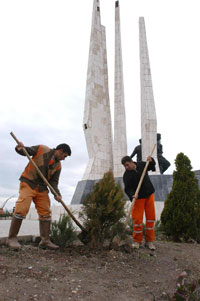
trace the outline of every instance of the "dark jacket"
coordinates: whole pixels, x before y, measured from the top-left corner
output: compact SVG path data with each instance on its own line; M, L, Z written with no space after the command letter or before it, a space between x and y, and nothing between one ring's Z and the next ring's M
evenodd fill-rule
M133 196L135 193L142 174L143 170L145 166L146 162L142 161L135 163L136 165L136 170L129 170L131 171L126 170L123 176L123 180L125 187L125 191L131 201L132 201ZM146 171L138 196L138 198L146 198L150 196L151 194L155 192L154 186L151 182L147 172ZM155 161L152 157L152 162L149 163L147 171L150 170L155 171Z

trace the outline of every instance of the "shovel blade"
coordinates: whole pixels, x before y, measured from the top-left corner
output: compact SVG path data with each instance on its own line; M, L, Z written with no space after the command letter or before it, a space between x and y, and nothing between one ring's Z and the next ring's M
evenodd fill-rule
M79 233L78 236L78 237L82 243L86 245L87 244L91 241L91 238L88 232L84 231L83 231Z

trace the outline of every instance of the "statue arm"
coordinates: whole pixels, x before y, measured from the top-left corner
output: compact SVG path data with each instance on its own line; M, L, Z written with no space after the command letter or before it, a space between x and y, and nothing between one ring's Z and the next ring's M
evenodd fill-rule
M132 159L137 153L137 147L135 147L135 148L130 156Z

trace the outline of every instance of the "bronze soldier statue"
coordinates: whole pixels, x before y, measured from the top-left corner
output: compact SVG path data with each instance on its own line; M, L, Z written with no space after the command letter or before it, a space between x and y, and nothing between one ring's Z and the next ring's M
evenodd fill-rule
M161 175L162 174L168 169L171 164L170 163L166 158L162 156L163 152L163 148L161 142L161 134L159 133L157 133L157 155L160 171Z
M161 174L163 174L169 167L171 165L169 161L162 155L163 153L163 147L161 143L161 134L159 133L157 133L157 155L160 171ZM139 141L140 144L135 147L131 155L130 156L132 159L136 154L136 158L137 162L142 161L142 141L140 138Z
M135 148L130 156L132 159L136 154L136 158L137 162L142 161L142 153L141 144L141 139L139 139L139 142L140 144L135 147Z

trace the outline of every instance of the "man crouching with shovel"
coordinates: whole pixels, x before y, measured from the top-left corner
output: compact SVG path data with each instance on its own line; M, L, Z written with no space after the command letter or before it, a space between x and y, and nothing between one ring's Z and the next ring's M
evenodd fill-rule
M58 249L59 247L51 242L49 236L50 232L51 218L50 201L47 186L38 173L33 164L29 162L20 178L19 196L16 203L10 227L7 245L13 249L19 249L21 246L17 239L17 235L20 229L23 220L28 213L32 200L34 203L39 216L41 243L38 245L43 248ZM71 150L68 144L60 144L54 149L50 149L48 146L40 145L29 147L24 147L23 143L19 142L15 149L18 154L25 155L24 152L27 152L43 174L58 194L54 197L59 202L62 198L58 189L58 185L61 169L61 165L60 161L71 155Z
M121 162L124 166L126 171L123 176L123 180L125 187L125 191L131 201L133 200L134 203L132 208L133 228L133 239L134 243L132 245L133 248L137 249L141 246L143 237L143 216L145 211L146 221L146 230L145 235L146 247L152 250L155 250L155 247L153 243L155 239L154 225L155 219L154 193L154 188L151 182L147 172L149 170L155 171L155 160L149 155L146 163L142 161L136 163L128 155L122 158ZM140 187L137 195L135 195L136 191L138 186Z

